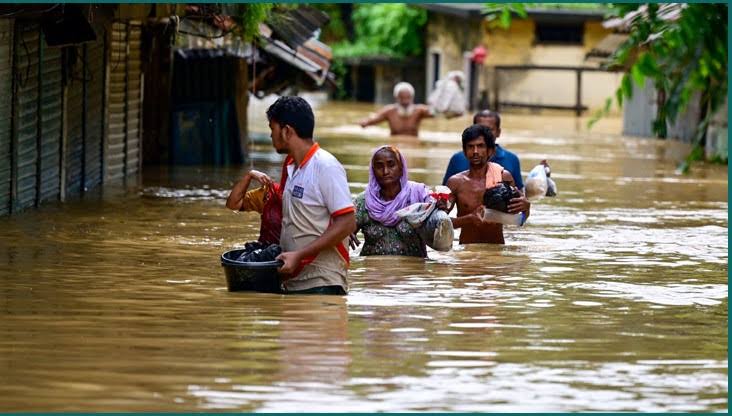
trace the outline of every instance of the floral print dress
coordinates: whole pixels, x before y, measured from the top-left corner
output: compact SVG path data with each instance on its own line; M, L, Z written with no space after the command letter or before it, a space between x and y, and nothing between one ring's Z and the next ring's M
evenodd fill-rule
M357 228L363 232L365 240L360 255L364 256L375 255L395 255L421 257L427 257L426 245L412 227L407 222L403 220L391 227L378 222L369 217L365 202L365 192L363 192L355 198Z

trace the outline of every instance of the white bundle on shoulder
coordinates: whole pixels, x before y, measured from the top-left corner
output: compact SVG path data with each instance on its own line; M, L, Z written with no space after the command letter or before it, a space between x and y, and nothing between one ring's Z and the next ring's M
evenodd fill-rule
M450 71L444 79L439 80L436 85L434 90L429 95L427 102L431 110L435 113L440 113L444 114L448 117L452 117L459 116L465 113L466 109L466 104L465 99L461 85L464 83L464 74L460 71Z

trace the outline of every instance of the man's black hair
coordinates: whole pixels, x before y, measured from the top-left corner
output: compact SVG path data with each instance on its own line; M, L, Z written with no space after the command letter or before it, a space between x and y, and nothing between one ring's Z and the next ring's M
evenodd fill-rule
M496 128L500 130L501 120L500 114L496 111L488 110L482 110L474 115L473 122L475 124L477 124L479 119L484 118L494 118L496 121Z
M491 129L485 126L479 124L475 124L463 130L462 137L462 142L463 150L465 150L469 142L476 139L476 138L483 137L485 141L486 147L489 149L495 149L495 137L491 131Z
M295 96L281 96L267 109L266 113L268 121L277 123L281 126L288 125L293 128L300 138L307 139L312 139L314 127L314 115L311 107L303 98Z

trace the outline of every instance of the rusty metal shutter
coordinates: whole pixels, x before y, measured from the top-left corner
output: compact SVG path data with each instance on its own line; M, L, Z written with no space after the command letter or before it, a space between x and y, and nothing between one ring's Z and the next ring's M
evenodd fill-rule
M95 26L95 31L97 35L97 40L85 45L84 51L86 70L86 92L85 155L85 189L92 189L101 184L102 178L103 133L105 68L104 63L105 44L104 39L104 29L100 26Z
M127 68L126 124L126 175L135 174L139 170L140 158L141 128L142 92L141 49L141 24L138 22L131 22L128 26L128 43Z
M12 92L13 34L13 21L9 19L0 19L0 91L6 91L0 98L0 215L6 215L10 213L11 190L11 180L12 124L12 104L13 96Z
M84 147L83 136L84 85L84 72L82 46L67 48L68 54L78 54L69 71L69 80L67 86L67 111L66 120L67 121L65 155L66 183L66 197L79 196L82 190L83 162Z
M63 114L62 55L60 49L46 47L45 42L41 40L41 81L39 94L40 98L41 147L40 166L40 201L45 201L58 199L60 190L60 150Z
M107 180L115 180L123 178L125 174L125 148L126 134L125 125L126 115L125 96L126 88L127 44L127 24L115 21L112 25L109 52L109 70L108 115L108 132L105 149L105 174Z
M14 65L14 76L15 90L13 145L14 192L13 211L18 211L35 205L37 197L38 140L39 72L39 46L40 34L38 25L34 23L17 21L15 26Z

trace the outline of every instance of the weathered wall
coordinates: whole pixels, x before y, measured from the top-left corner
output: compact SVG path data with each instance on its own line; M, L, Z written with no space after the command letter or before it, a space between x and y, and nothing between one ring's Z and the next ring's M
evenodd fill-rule
M654 87L652 81L647 80L643 89L634 84L634 90L632 96L624 101L623 112L623 134L632 136L647 137L655 137L652 128L652 123L656 116L658 110L657 99L657 91Z
M657 91L652 82L648 79L642 89L634 84L634 89L632 97L625 100L623 108L623 134L632 136L647 137L656 137L651 126L658 113ZM728 161L728 120L727 101L715 114L707 128L705 148L705 155L707 159ZM692 143L695 138L697 128L701 120L700 94L696 93L690 100L689 104L685 111L679 115L673 123L667 123L667 138L686 143Z
M426 72L426 91L432 91L431 80L443 78L449 71L456 70L465 71L463 54L480 44L482 39L482 30L480 20L471 21L451 16L433 13L429 13L426 33L427 41L425 66ZM441 53L441 62L439 74L432 74L431 53Z
M611 33L611 31L602 27L602 23L598 21L587 21L584 25L583 48L583 52L586 53L590 51L594 47L604 38Z
M652 125L658 113L658 92L651 80L647 80L642 88L633 83L633 92L632 97L625 99L623 107L623 134L642 137L656 137ZM694 139L697 127L700 121L701 113L699 105L699 94L696 94L690 101L685 111L677 116L676 120L672 123L667 123L667 138L673 139L690 144Z
M506 65L511 65L535 63L532 59L534 38L535 25L532 20L514 20L508 30L495 28L491 29L487 21L482 24L483 28L483 35L482 40L488 51L487 58L485 62L485 66Z
M491 90L494 74L492 65L521 65L591 66L585 62L585 54L595 46L609 32L602 27L599 22L586 22L582 45L552 45L536 44L534 40L535 25L531 20L513 21L510 30L494 29L485 31L486 35L484 41L489 51L485 79L490 81L487 85ZM499 81L501 90L500 95L502 101L512 101L536 104L574 105L576 100L576 73L569 71L535 71L502 73ZM591 111L602 107L608 97L612 96L620 84L622 75L617 73L597 72L584 72L582 76L582 104L589 107Z
M706 140L705 154L708 159L714 159L728 161L728 103L725 101L724 105L716 112L708 128Z

